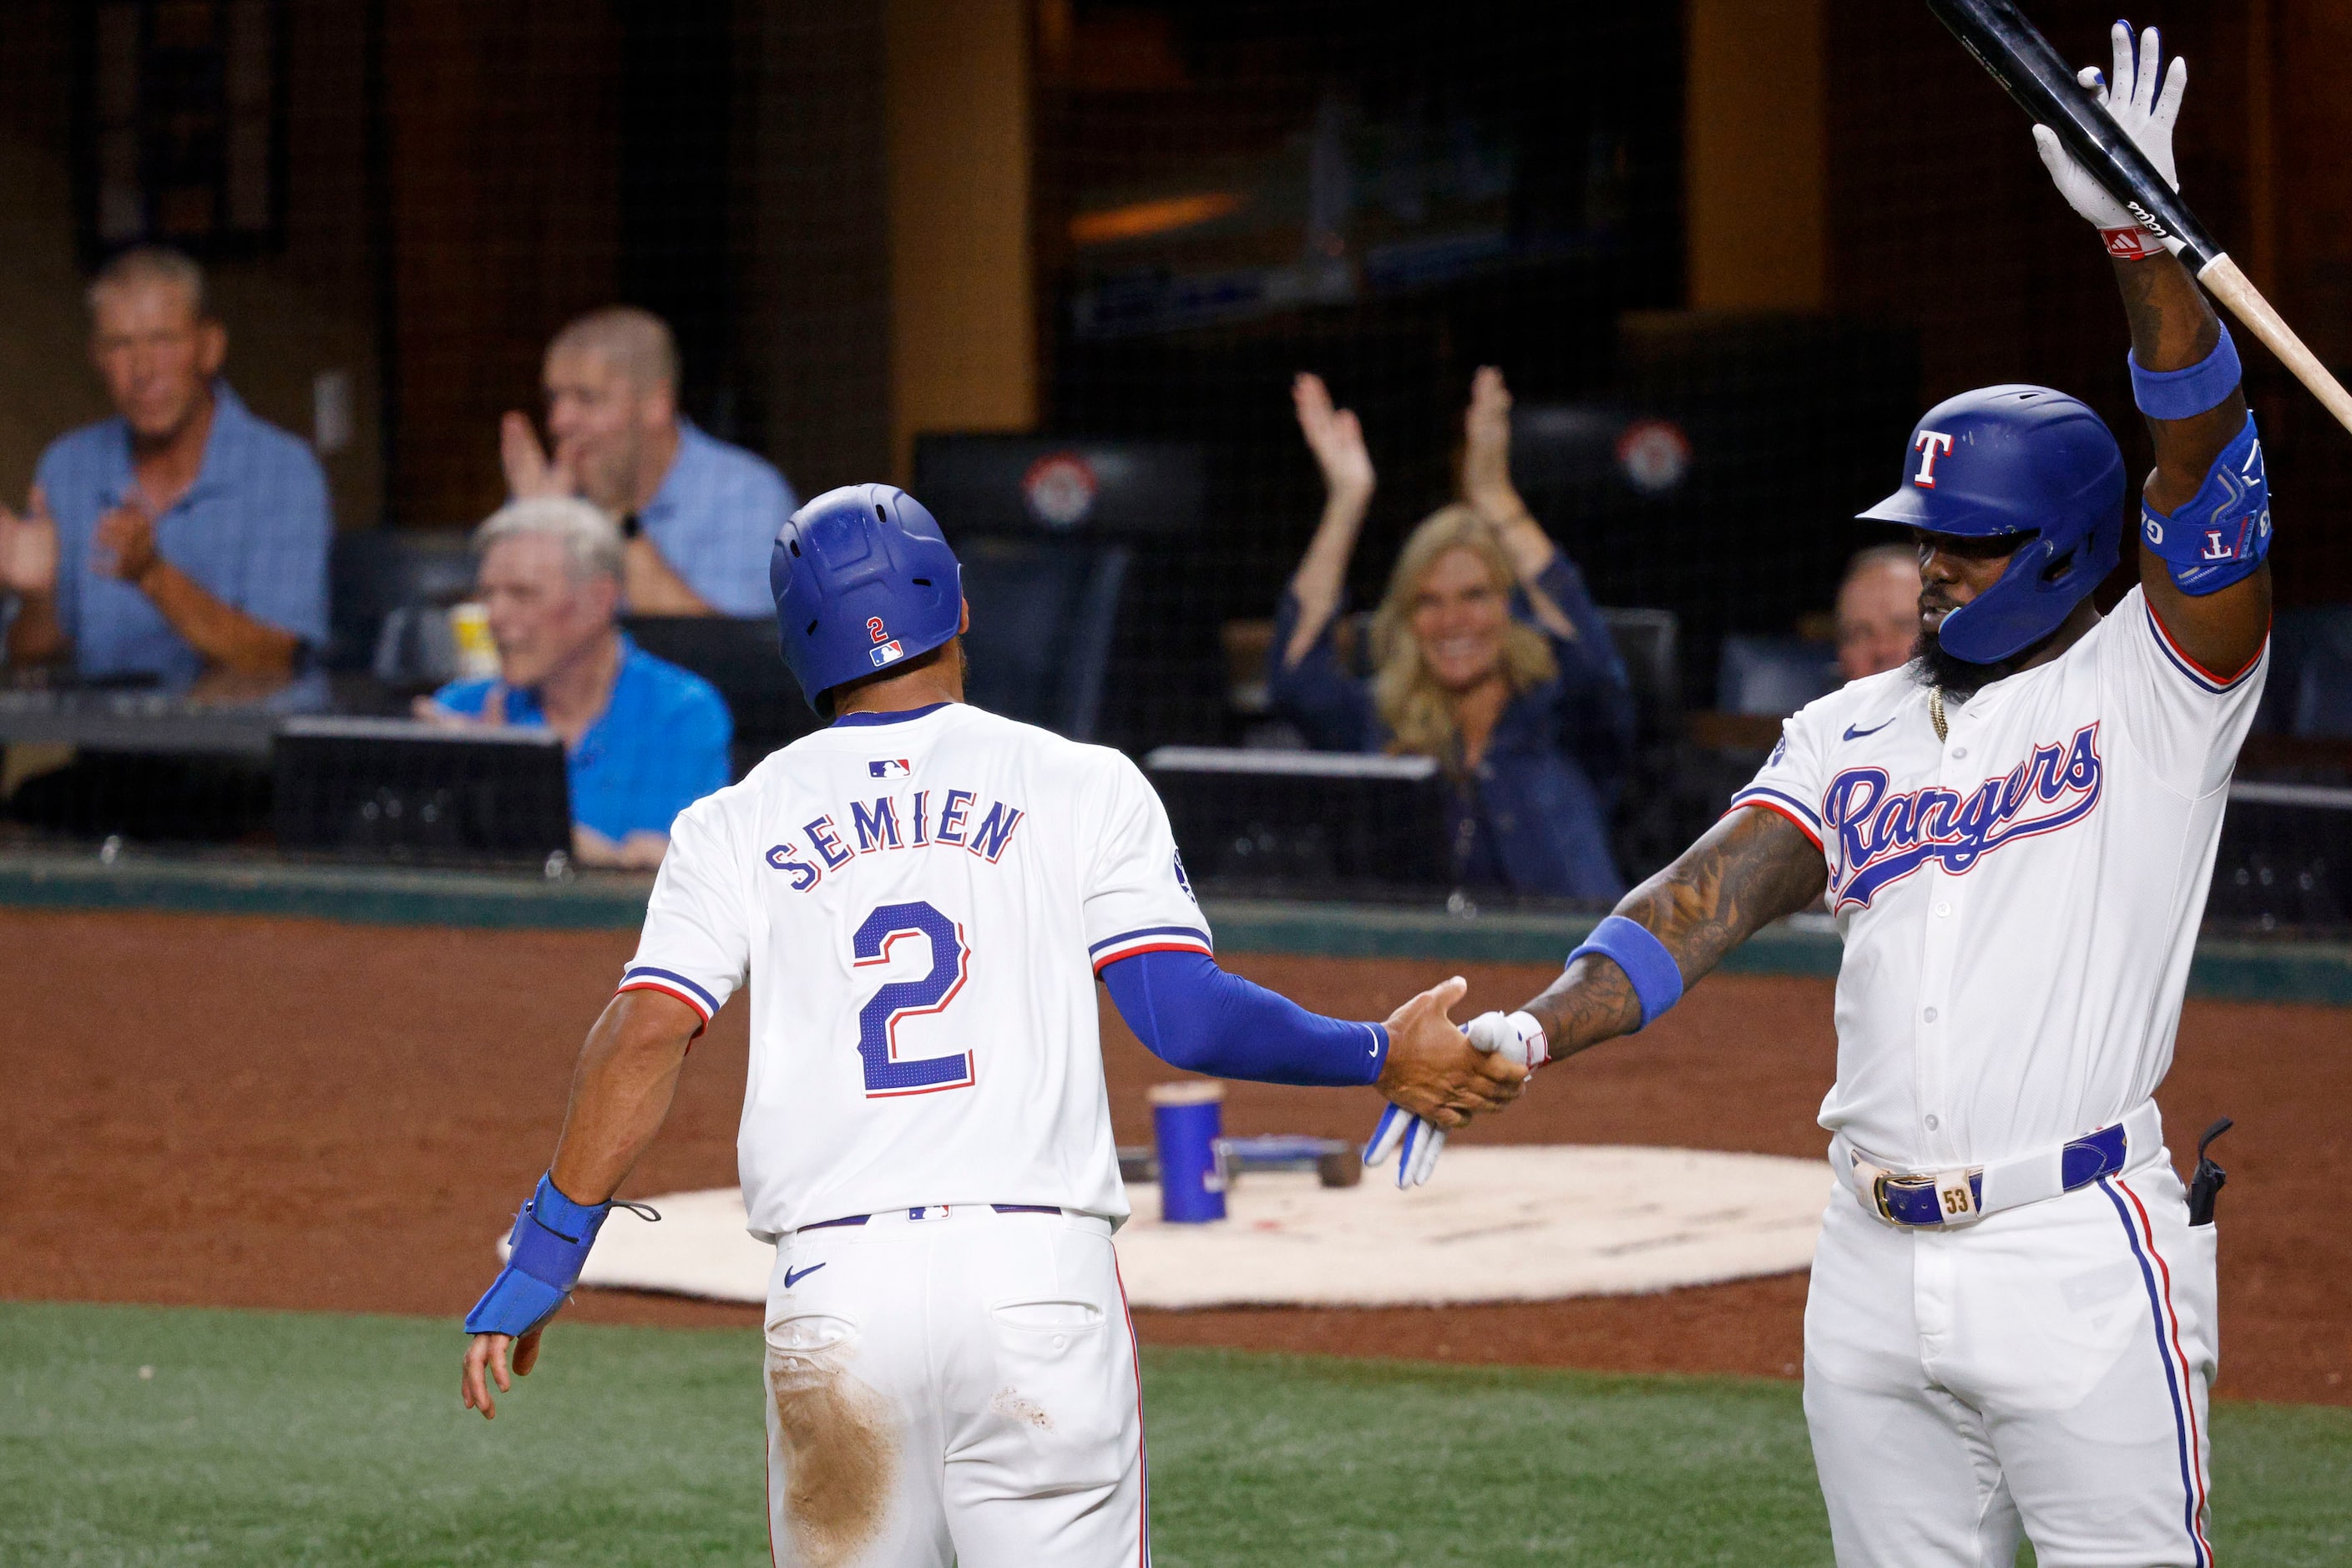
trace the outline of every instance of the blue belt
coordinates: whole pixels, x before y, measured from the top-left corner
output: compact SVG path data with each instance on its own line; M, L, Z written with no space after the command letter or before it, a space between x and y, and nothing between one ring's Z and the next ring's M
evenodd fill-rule
M1059 1205L992 1204L985 1206L999 1214L1042 1214L1059 1215L1065 1212ZM798 1228L803 1231L836 1227L865 1226L873 1216L869 1214L859 1214L812 1224ZM910 1214L919 1214L921 1210L909 1210ZM949 1205L923 1205L945 1207Z
M1981 1212L1983 1202L1983 1171L1981 1167L1968 1172L1971 1207L1947 1215L1947 1203L1935 1176L1879 1175L1872 1181L1868 1195L1880 1216L1906 1226L1940 1227L1953 1219ZM2120 1173L2126 1166L2128 1141L2125 1124L2117 1123L2066 1143L2061 1153L2062 1190L2069 1192L2089 1185L2102 1177Z

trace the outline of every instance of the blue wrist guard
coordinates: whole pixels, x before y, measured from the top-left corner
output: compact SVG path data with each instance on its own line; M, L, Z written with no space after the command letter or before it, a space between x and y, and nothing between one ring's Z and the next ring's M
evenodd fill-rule
M2199 363L2173 371L2156 372L2144 369L2128 350L2127 360L2137 407L2152 418L2184 419L2208 411L2222 403L2240 384L2242 371L2231 336L2224 322L2215 349Z
M1677 1003L1683 993L1683 980L1675 957L1648 929L1629 919L1612 914L1599 923L1583 942L1569 954L1569 964L1588 954L1600 954L1616 963L1631 981L1642 1010L1641 1027L1645 1027Z
M2263 457L2252 414L2240 433L2216 458L2200 491L2168 516L2142 503L2142 545L2166 562L2173 582L2185 594L2197 597L2210 594L2249 576L2265 558L2273 537Z
M531 1198L520 1210L509 1239L509 1251L506 1266L464 1321L467 1333L500 1333L519 1338L542 1326L562 1306L578 1279L595 1237L614 1205L583 1205L567 1198L553 1185L551 1175L542 1175Z

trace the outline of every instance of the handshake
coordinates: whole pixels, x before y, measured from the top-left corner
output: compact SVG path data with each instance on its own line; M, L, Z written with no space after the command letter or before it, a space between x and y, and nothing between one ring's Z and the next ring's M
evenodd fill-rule
M1376 1085L1390 1100L1363 1154L1366 1165L1378 1165L1395 1154L1400 1188L1423 1184L1433 1173L1449 1130L1465 1125L1475 1112L1502 1110L1523 1091L1528 1077L1549 1057L1545 1031L1530 1014L1489 1012L1458 1026L1447 1016L1466 991L1466 982L1457 976L1413 998L1387 1020L1391 1048Z

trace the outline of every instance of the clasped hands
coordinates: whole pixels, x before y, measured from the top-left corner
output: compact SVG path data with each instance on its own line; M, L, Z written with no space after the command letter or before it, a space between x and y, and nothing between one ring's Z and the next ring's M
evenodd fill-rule
M1461 1026L1448 1016L1466 993L1466 981L1457 975L1409 1000L1385 1021L1391 1045L1376 1086L1390 1102L1365 1153L1366 1164L1376 1164L1397 1153L1399 1186L1420 1185L1433 1171L1448 1131L1466 1125L1475 1114L1502 1110L1521 1094L1531 1070L1544 1060L1544 1037L1514 1022L1517 1016L1490 1012Z

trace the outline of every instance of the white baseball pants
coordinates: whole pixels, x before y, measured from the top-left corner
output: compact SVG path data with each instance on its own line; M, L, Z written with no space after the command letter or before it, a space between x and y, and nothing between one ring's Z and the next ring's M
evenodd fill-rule
M1832 1197L1814 1262L1806 1316L1805 1407L1840 1568L2012 1568L2021 1529L2044 1568L2207 1568L2207 1404L2217 1361L2215 1228L2188 1226L2185 1193L2166 1155L2117 1177L1949 1231L1898 1229L1878 1221L1842 1188Z
M1057 1213L999 1213L986 1204L877 1214L862 1226L801 1230L781 1240L767 1309L768 1502L773 1562L780 1568L1145 1568L1149 1562L1139 1385L1134 1344L1106 1219Z

